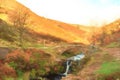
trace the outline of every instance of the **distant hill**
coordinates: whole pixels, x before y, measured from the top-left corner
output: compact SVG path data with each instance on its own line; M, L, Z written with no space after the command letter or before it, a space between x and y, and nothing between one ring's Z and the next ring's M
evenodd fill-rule
M111 37L110 40L111 41L119 41L120 43L120 19L117 20L109 24L102 27L102 30L106 32L106 34L109 34L107 35Z
M111 31L118 31L120 28L120 19L116 20L113 22L107 25L105 25L102 27L108 31L108 32Z

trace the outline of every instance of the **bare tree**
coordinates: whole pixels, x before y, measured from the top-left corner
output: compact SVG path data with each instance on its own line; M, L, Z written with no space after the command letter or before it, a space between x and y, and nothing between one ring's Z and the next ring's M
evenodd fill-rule
M27 19L28 21L29 14L27 9L24 9L24 7L19 7L21 8L17 8L10 13L9 16L10 20L13 24L16 28L17 27L19 34L19 39L20 45L22 48L23 44L23 33L27 24Z

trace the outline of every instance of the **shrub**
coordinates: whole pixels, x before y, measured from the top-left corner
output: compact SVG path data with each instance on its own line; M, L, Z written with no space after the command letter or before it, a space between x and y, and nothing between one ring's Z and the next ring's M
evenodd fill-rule
M10 67L6 64L1 64L0 62L0 80L4 80L4 78L9 77L16 77L16 73L15 70Z
M109 48L120 47L120 43L118 42L113 42L109 44L105 47Z
M26 51L16 50L14 51L7 56L6 63L7 61L9 65L14 69L15 69L16 72L19 77L22 76L23 76L24 73L30 71L28 72L32 72L31 74L33 75L33 71L31 70L35 69L36 73L35 71L34 73L36 76L39 75L43 75L47 74L48 71L46 70L46 66L50 65L48 64L50 60L49 61L50 56L45 53L39 50L34 50L30 49L32 50L24 50ZM46 54L47 56L44 55Z

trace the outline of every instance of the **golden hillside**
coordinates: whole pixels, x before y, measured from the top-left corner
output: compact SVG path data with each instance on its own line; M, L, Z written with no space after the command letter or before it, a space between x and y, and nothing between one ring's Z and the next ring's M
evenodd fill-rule
M37 15L29 9L24 6L16 1L14 0L4 0L4 1L2 0L1 4L0 13L0 18L1 18L7 22L11 23L9 19L9 16L13 15L11 13L15 12L16 10L16 12L21 10L22 12L26 12L30 15L29 16L27 19L28 23L27 22L27 27L31 29L40 34L43 34L48 35L46 34L53 36L67 41L71 43L72 42L83 43L87 44L90 42L86 39L88 38L84 36L86 36L86 31L78 29L78 28L66 23L58 21L45 18Z

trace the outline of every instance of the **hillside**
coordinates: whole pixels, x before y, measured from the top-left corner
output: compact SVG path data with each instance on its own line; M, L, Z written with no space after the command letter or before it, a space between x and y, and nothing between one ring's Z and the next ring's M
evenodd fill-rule
M73 42L78 43L83 43L88 44L89 42L86 37L83 36L86 36L86 31L78 29L77 28L72 26L72 25L62 22L61 22L54 20L49 19L39 16L32 12L32 11L21 4L17 2L14 0L6 0L2 2L2 5L0 11L1 11L0 18L1 18L7 22L11 23L9 19L9 16L11 16L13 12L14 14L15 10L16 12L22 10L20 11L27 12L28 15L29 13L29 17L27 18L28 24L27 22L27 27L32 30L38 33L39 34L51 35L51 36L62 39L68 42L73 43Z
M107 37L106 37L106 40L108 40L107 42L109 43L109 42L120 42L120 19L117 20L113 22L111 24L109 24L102 27L103 32L105 32L106 35ZM104 29L104 30L103 29ZM109 39L109 40L108 39Z
M34 47L34 45L43 45L45 43L47 45L52 45L59 44L61 42L65 42L63 43L67 42L59 38L54 37L54 36L42 34L39 34L32 30L28 28L24 28L24 30L22 32L23 36L21 37L23 41L24 44L25 42L24 46ZM17 47L19 46L19 42L20 36L19 37L20 32L19 34L19 29L14 26L9 24L9 23L6 22L1 19L0 20L0 47L8 47L6 46L11 47Z
M109 31L116 31L120 29L120 19L116 20L113 22L107 25L103 26L103 28L106 28L108 32Z

